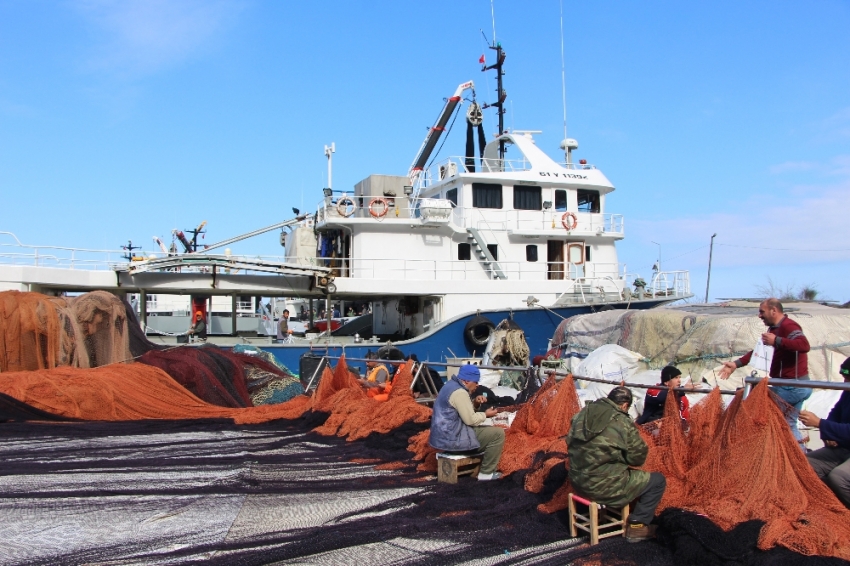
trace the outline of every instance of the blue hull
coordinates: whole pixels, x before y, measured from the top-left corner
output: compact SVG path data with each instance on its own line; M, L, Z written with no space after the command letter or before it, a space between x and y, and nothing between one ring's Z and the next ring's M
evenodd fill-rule
M442 362L449 357L481 356L483 347L479 347L477 351L471 349L464 337L465 325L479 313L471 313L454 318L436 329L412 339L393 343L406 355L415 353L420 361ZM513 309L480 311L480 315L487 317L496 325L503 320L510 317L524 330L531 357L545 354L548 342L563 319L550 312L541 308ZM304 346L300 344L263 346L263 349L271 353L282 363L293 371L298 372L300 356L312 350L315 354L337 356L344 354L351 358L364 358L367 352L377 350L382 344L364 343L360 344ZM583 305L550 309L564 318L598 311L600 306ZM628 307L633 310L644 310L668 303L671 299L659 299L633 302ZM610 304L613 309L623 310L628 306L624 304Z

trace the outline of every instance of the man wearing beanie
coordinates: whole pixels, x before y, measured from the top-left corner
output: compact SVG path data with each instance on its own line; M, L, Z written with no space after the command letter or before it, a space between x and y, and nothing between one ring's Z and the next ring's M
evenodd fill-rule
M825 446L808 454L807 459L817 474L832 490L843 504L850 509L850 391L844 391L826 419L820 419L815 414L808 411L801 411L799 418L806 426L818 427ZM850 358L847 358L840 367L839 371L845 382L850 382Z
M637 424L645 424L660 419L664 416L664 409L669 389L681 387L681 371L673 365L664 367L661 373L661 384L657 384L657 387L648 390L645 396L643 412L636 420ZM689 420L689 399L681 392L674 392L679 404L680 417L686 422ZM693 384L689 384L690 388L693 388Z
M455 452L484 451L478 481L497 479L501 476L496 470L502 451L505 439L504 429L491 426L480 426L485 419L493 416L498 412L494 407L482 412L476 412L469 395L478 385L480 378L480 369L473 365L464 365L459 370L458 374L448 381L441 389L434 403L430 432L429 444L437 450Z

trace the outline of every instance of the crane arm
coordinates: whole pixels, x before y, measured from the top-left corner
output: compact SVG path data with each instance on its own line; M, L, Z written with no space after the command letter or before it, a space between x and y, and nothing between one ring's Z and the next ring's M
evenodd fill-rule
M429 131L415 159L408 172L408 176L412 184L414 185L424 168L442 134L449 119L453 113L461 99L463 92L468 89L474 89L474 84L472 80L459 85L453 95L446 100L445 106L437 122Z

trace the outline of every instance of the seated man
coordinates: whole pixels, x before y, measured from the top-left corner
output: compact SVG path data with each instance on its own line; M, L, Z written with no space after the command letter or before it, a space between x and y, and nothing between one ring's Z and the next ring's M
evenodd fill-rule
M188 332L191 338L193 336L197 339L202 340L206 340L207 334L206 325L201 311L196 311L195 315L195 319L193 324L190 328Z
M360 384L366 388L367 395L380 401L386 400L391 389L391 375L386 365L377 363L378 357L376 353L372 352L367 352L366 357L369 361L366 362L366 378L358 380Z
M429 442L434 449L455 452L484 451L478 478L479 482L501 478L501 474L496 471L505 440L504 430L498 427L488 426L480 426L485 419L495 415L497 411L494 407L484 412L476 412L468 394L476 388L480 379L479 367L472 365L465 365L460 368L459 372L442 387L434 403Z
M809 411L801 411L799 419L807 426L818 427L825 446L806 455L807 459L817 474L832 490L843 504L850 509L850 391L844 391L826 419L821 419ZM850 382L850 358L847 358L840 367L840 373L846 382Z
M643 412L636 420L637 424L645 424L660 419L664 416L664 410L669 388L677 388L681 387L681 371L677 368L671 365L662 369L661 376L661 383L657 387L648 390L645 396ZM686 422L689 420L689 401L683 392L677 391L675 394L679 404L680 417ZM694 386L691 382L688 387L693 390Z
M613 507L621 507L637 498L637 503L628 516L625 537L630 542L638 542L654 537L656 526L650 524L666 488L666 481L663 475L657 472L651 473L634 469L645 462L649 450L627 413L633 401L631 391L624 387L616 387L609 393L608 397L591 402L573 418L570 431L567 437L569 464L569 478L577 494L601 504Z

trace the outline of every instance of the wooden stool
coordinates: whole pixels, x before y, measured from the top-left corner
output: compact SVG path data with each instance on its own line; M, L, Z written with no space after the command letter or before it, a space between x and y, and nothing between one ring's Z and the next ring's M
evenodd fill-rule
M628 503L620 509L609 508L571 493L569 499L570 533L572 537L577 537L577 529L582 529L590 534L590 545L596 545L600 539L621 534L625 535L626 521L630 511ZM588 516L583 515L576 511L576 502L588 508Z
M463 454L441 453L437 453L438 473L438 482L456 484L459 476L469 475L474 478L477 478L484 452L475 454Z

